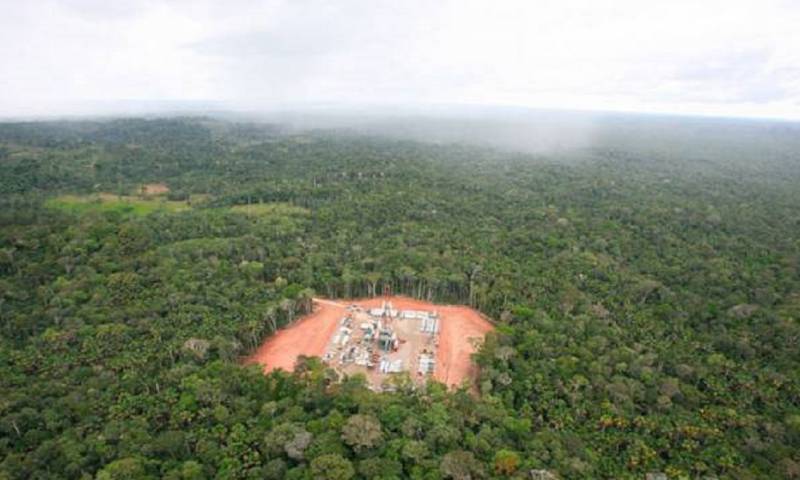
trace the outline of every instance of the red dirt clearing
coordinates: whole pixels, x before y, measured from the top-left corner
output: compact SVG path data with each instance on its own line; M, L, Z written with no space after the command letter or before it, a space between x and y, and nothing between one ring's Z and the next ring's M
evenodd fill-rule
M441 318L439 338L439 343L436 354L436 368L434 374L434 378L450 387L459 385L466 379L474 379L477 375L477 366L472 362L471 355L476 352L485 335L493 329L493 325L478 312L466 306L452 305L439 305L406 297L378 297L371 299L353 302L366 308L380 307L384 301L390 301L395 308L402 310L410 309L423 310L434 310L438 312Z
M291 373L294 369L297 357L301 355L321 357L342 316L346 314L344 304L327 301L319 301L315 300L313 312L287 327L280 330L266 340L256 352L245 360L245 364L257 363L263 365L265 374L279 368Z
M472 362L471 355L477 351L486 334L493 329L493 325L476 311L467 307L459 306L447 306L440 310L443 320L440 332L440 341L437 353L437 367L434 375L437 380L449 386L458 386L466 379L477 379L477 366Z
M436 354L436 367L433 378L449 386L459 386L464 380L476 378L477 370L470 357L477 349L487 332L493 329L492 324L478 312L466 306L440 305L405 297L377 297L372 299L335 301L320 299L314 299L315 308L314 312L269 338L265 342L246 362L263 364L265 373L279 368L289 371L293 370L297 355L324 356L326 345L335 332L340 319L347 314L345 307L352 304L356 304L364 308L380 307L384 301L391 301L394 308L401 310L420 310L437 311L440 316L439 342Z
M166 184L162 183L151 183L142 185L141 189L141 193L146 196L153 196L162 195L168 193L170 189Z

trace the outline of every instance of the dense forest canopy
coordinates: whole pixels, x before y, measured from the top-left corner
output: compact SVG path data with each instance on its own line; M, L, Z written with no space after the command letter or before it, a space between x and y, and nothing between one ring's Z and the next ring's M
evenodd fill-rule
M590 136L577 143L514 151L453 135L426 142L418 119L411 119L403 135L390 135L388 122L376 130L312 129L201 117L0 124L0 478L173 478L333 478L530 478L534 469L541 478L643 478L649 472L664 472L668 478L800 478L800 125L783 123L616 116L598 119ZM239 362L266 337L309 310L312 295L346 299L385 293L402 294L444 303L470 304L499 322L477 357L481 370L477 388L447 392L440 384L416 391L399 378L396 393L369 392L363 378L335 378L318 359L301 359L296 374L262 372ZM170 188L161 198L146 197L141 186L158 183Z

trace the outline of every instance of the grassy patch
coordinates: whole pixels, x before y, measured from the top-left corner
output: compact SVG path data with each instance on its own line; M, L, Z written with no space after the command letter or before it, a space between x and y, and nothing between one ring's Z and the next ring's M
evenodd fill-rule
M160 210L174 212L186 210L190 208L185 201L169 201L162 198L143 198L131 196L121 196L110 194L102 193L93 195L64 195L48 199L45 203L46 207L80 214L90 212L105 212L116 211L122 213L138 215L145 215Z

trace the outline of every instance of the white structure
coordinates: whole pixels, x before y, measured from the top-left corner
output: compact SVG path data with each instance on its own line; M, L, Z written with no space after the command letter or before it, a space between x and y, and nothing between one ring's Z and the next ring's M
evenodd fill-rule
M381 359L379 366L379 371L382 373L398 373L402 371L402 366L403 362L400 360L391 361L387 359Z
M362 366L367 366L369 363L369 352L365 351L359 351L357 355L356 356L354 363L357 365Z
M425 375L426 374L431 374L435 369L435 359L431 355L425 354L421 354L419 357L418 373Z
M411 310L400 311L400 316L405 319L421 319L436 318L437 316L435 312Z
M392 317L397 317L400 315L400 311L393 308L391 302L385 302L385 300L380 308L372 308L368 310L369 314L375 317L381 317L385 316Z
M439 329L439 323L438 319L425 317L422 320L420 328L420 331L426 333L434 334L438 333Z

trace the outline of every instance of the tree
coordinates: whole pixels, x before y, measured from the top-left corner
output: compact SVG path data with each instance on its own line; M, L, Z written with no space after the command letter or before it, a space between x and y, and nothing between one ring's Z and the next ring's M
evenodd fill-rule
M494 457L494 464L495 472L500 475L512 475L517 469L519 465L519 456L513 451L503 449L497 452Z
M266 455L274 456L284 452L290 458L294 460L300 460L304 459L304 452L311 442L313 437L311 433L308 432L300 425L292 423L283 423L272 429L264 438L262 445L262 450Z
M408 442L403 446L402 453L402 457L412 464L417 464L429 456L429 451L426 443L422 441L413 440Z
M360 476L366 479L398 479L402 474L402 465L396 460L380 457L373 457L358 462L358 472Z
M202 480L206 478L202 466L198 461L190 460L183 463L181 470L183 480Z
M356 474L351 462L340 455L336 454L326 454L316 458L310 463L312 477L316 480L347 480L351 478Z
M460 450L447 453L442 459L440 466L440 471L445 478L450 478L454 480L472 480L484 477L484 470L480 463L471 452Z
M342 437L343 441L357 452L361 452L378 446L382 442L383 436L382 428L379 420L373 416L357 414L350 417L345 423L342 428Z
M107 465L98 472L96 476L97 480L143 480L155 478L147 474L144 464L140 459L131 457L117 460Z

